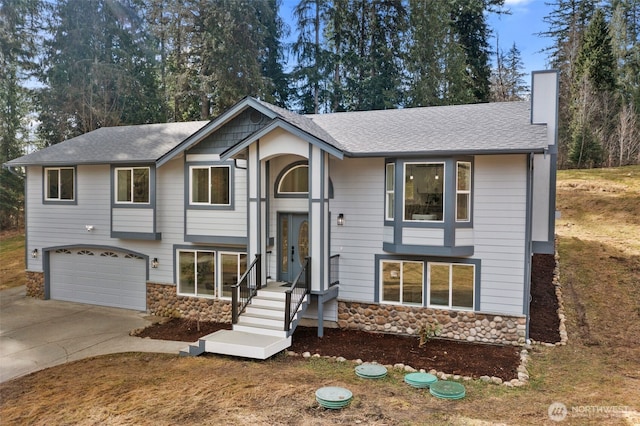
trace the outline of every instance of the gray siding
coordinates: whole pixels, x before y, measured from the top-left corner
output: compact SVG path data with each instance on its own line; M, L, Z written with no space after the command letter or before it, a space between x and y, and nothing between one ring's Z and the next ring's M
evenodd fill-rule
M234 175L234 208L233 210L215 209L187 209L186 216L186 235L211 236L240 237L247 237L247 220L246 216L247 212L247 175L246 170L237 168L231 171Z
M382 253L382 246L384 230L384 162L383 158L367 159L346 159L341 161L332 160L330 167L334 188L334 197L329 204L332 216L331 233L331 255L340 254L340 299L373 302L375 289L375 255ZM340 212L344 214L346 222L344 226L336 226L335 219Z
M112 210L112 230L116 232L145 233L150 233L154 232L153 225L153 217L154 213L153 209L146 208L142 209L130 208L120 208L114 207Z
M524 154L511 156L480 156L475 159L474 227L475 257L482 260L481 311L514 314L523 314L523 300L525 265L526 208L527 158Z
M402 228L402 243L410 245L421 245L440 246L444 246L444 230L441 228Z

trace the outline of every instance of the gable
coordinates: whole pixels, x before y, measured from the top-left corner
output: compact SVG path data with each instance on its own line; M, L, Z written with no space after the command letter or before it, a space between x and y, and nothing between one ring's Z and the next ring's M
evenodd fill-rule
M247 108L238 115L209 135L188 150L188 154L219 154L236 144L267 125L269 118L261 112L251 108Z

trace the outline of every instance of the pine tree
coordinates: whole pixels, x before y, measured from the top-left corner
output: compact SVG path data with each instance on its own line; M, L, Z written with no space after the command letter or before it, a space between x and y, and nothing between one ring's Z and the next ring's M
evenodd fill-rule
M614 120L619 110L617 94L616 63L613 53L611 38L603 9L597 9L585 33L583 41L575 62L575 80L573 86L573 119L571 125L572 133L571 162L578 167L599 165L602 160L602 153L609 154L610 150L608 149L615 124Z
M525 73L522 71L524 67L520 52L514 42L509 51L505 54L498 46L496 56L496 67L492 73L491 84L491 100L495 102L516 101L524 100L529 89L524 80Z
M35 65L34 60L37 52L35 39L39 29L39 20L42 7L40 0L15 0L0 3L0 165L23 154L24 145L29 142L29 130L26 123L29 111L30 92L24 87L24 82ZM20 226L23 206L23 181L3 167L0 171L0 231Z
M553 46L548 50L550 66L560 71L560 80L559 84L560 92L558 136L558 161L559 167L564 168L569 164L569 147L572 143L572 137L571 130L573 97L571 88L575 79L574 63L581 45L583 36L589 21L595 10L595 0L556 0L551 3L553 10L544 20L549 26L549 30L538 34L553 39Z
M47 52L44 62L49 65L42 71L41 80L47 86L40 92L40 134L46 143L51 144L105 126L156 122L165 120L163 104L159 91L154 59L142 21L135 12L139 6L135 0L115 2L103 0L63 0L56 4L50 29L52 38L46 42Z
M293 72L293 77L296 82L297 97L302 113L318 113L322 109L327 109L327 101L330 95L328 88L331 83L331 73L333 69L330 59L330 53L327 49L327 44L323 39L323 34L332 9L329 0L301 0L294 9L294 14L298 36L292 47L297 59L297 64Z

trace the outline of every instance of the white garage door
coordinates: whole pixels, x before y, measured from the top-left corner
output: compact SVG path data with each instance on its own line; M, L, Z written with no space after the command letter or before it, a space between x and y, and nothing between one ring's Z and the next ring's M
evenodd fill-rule
M119 251L90 249L60 249L50 253L50 295L52 299L139 310L146 310L146 265L144 259L134 254Z

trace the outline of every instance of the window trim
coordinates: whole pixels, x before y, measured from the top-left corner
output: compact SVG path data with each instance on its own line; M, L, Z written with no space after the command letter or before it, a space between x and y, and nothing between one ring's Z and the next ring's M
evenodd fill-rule
M307 186L307 191L303 192L286 192L281 190L282 183L289 174L295 170L303 167L307 169L307 175L310 169L307 161L301 161L299 162L295 162L286 166L276 178L275 189L275 196L282 198L304 198L308 197L309 193L309 189ZM307 183L310 184L310 178Z
M53 167L43 167L42 180L42 198L43 204L75 205L77 205L77 170L76 166L55 166ZM57 198L49 198L49 180L48 171L53 170L58 170L58 188L61 188L61 175L60 171L64 169L73 171L73 182L72 199L62 199L58 196Z
M420 260L398 259L380 259L379 264L379 270L380 278L379 282L380 288L380 304L399 305L406 306L421 307L425 305L425 262ZM403 265L406 263L414 263L422 265L422 295L420 304L412 303L407 303L403 302L403 290L404 284L402 279L403 269ZM384 295L383 268L385 263L400 263L400 280L399 301L394 301L384 300Z
M415 224L418 223L443 224L446 222L447 214L447 162L446 160L434 160L430 161L407 161L403 162L402 175L402 222ZM407 166L410 165L441 165L443 170L442 175L442 219L410 219L406 218L406 196Z
M472 197L473 169L473 165L471 161L460 160L456 160L456 172L455 195L455 210L454 215L456 223L471 223L472 201ZM467 190L460 190L459 185L459 172L461 164L468 164L469 170L469 184ZM467 215L467 219L458 219L458 195L465 194L468 196Z
M396 205L395 196L395 178L396 164L393 162L386 162L385 165L385 221L394 221L395 215L395 203ZM394 202L390 202L390 198L392 198Z
M149 206L152 202L152 195L151 191L152 183L152 174L150 166L117 166L113 168L114 186L114 204L118 206L122 206L126 205L131 206ZM148 174L147 179L148 183L147 188L147 201L143 202L138 202L134 201L135 181L134 183L133 174L135 169L142 169L147 170ZM121 201L118 199L119 193L119 171L123 170L130 171L131 183L131 187L129 188L131 197L131 201Z
M375 274L375 285L374 302L379 304L426 308L432 309L467 312L481 312L481 260L473 258L440 257L424 256L396 255L390 254L377 254L374 256L376 265ZM439 305L430 305L430 264L447 264L452 265L473 266L473 308ZM421 305L403 303L383 300L383 279L382 266L384 261L396 261L423 262L423 301Z
M427 262L426 287L428 291L426 295L426 306L430 308L444 309L460 311L473 311L476 301L475 297L476 287L476 265L468 263L437 261ZM472 302L472 307L455 306L452 304L453 294L453 266L464 266L473 268ZM431 304L431 269L433 265L448 266L449 272L448 304L446 305Z
M223 296L223 281L222 277L223 272L222 255L235 255L237 260L237 271L240 272L240 256L248 254L243 249L235 250L231 248L211 247L174 246L174 269L176 289L176 295L184 297L192 297L208 299L231 300L231 296ZM200 294L197 290L197 281L194 285L194 293L184 292L181 291L180 276L180 253L195 253L194 261L197 265L197 259L198 253L213 253L214 263L214 290L213 295L209 294ZM242 277L239 273L238 278Z
M223 163L224 164L215 164L211 165L201 164L190 164L188 168L189 183L188 190L188 202L190 206L228 208L232 206L233 181L232 174L233 176L231 165ZM228 185L227 189L228 203L212 203L211 197L212 177L212 170L215 168L226 168L228 171ZM193 172L195 169L208 169L208 190L207 192L208 202L199 202L193 201L193 183L194 185Z

